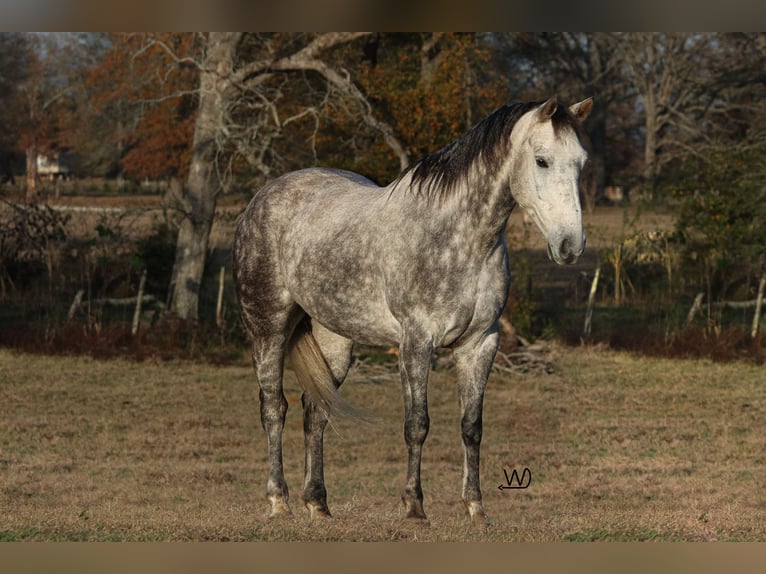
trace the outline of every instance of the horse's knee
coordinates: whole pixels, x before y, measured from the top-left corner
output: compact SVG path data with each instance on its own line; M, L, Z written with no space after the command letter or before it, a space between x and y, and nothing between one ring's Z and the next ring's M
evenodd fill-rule
M480 413L479 415L474 417L468 416L464 416L461 422L461 433L464 444L468 446L477 446L481 443L483 431L482 417Z
M427 411L423 409L411 413L408 419L405 423L405 440L409 443L422 444L427 437L430 426L430 418Z

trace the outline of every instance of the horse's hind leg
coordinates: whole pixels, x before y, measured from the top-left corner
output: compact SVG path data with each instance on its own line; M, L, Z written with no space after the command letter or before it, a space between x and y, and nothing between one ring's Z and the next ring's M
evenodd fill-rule
M270 518L293 515L288 503L289 497L288 488L284 477L282 447L282 436L288 404L283 391L283 367L286 341L284 336L254 338L252 346L253 363L259 385L261 423L267 435L269 463L269 472L266 493L271 506Z
M304 504L309 511L312 519L316 517L331 516L327 503L327 496L323 471L323 436L328 420L324 412L309 400L308 394L304 392L302 399L304 414L305 474L303 496ZM336 388L343 383L351 362L352 341L331 332L315 322L312 326L312 335L316 340L331 371Z
M292 514L288 503L289 495L288 488L284 477L282 447L282 437L288 404L283 392L283 371L288 338L294 326L304 312L291 301L286 293L280 293L275 289L268 293L261 283L260 295L274 292L274 296L270 298L263 297L259 299L243 289L240 293L240 303L242 310L242 317L251 338L253 365L259 386L261 424L267 436L269 464L269 470L266 493L271 505L270 517L288 516Z

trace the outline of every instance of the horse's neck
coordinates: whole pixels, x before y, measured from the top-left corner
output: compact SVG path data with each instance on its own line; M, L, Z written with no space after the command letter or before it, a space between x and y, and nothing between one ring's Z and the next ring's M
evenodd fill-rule
M441 197L435 197L429 200L411 190L401 207L411 216L416 217L425 223L429 221L434 228L442 230L454 235L464 235L461 239L465 243L475 243L479 249L496 245L499 239L504 235L507 222L515 203L510 193L507 174L486 174L475 168L455 189Z
M445 202L445 208L456 210L456 217L466 221L472 230L471 232L478 241L485 244L493 244L498 237L504 234L508 219L515 204L509 190L507 177L503 174L486 174L474 168L466 181L460 183L462 188L458 190L454 197Z
M475 157L464 178L460 183L462 187L456 195L460 202L464 217L470 220L481 240L493 245L504 235L508 220L516 203L511 191L511 173L517 160L515 150L520 149L519 140L523 140L528 128L528 121L518 120L510 135L517 140L514 146L503 145L503 149L494 151L494 155L499 155L500 161L485 161L481 153ZM486 154L491 150L485 150Z

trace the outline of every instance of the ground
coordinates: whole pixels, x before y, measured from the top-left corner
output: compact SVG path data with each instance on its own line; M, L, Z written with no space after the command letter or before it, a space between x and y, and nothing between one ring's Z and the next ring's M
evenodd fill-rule
M326 476L333 519L312 525L300 503L303 451L299 390L290 370L287 374L288 421L284 437L286 470L295 519L268 521L265 496L266 444L258 419L257 387L248 364L224 367L182 362L99 361L87 358L33 356L0 351L0 540L332 540L409 541L765 540L766 484L763 477L766 396L760 367L742 363L715 364L706 361L650 360L604 349L560 347L553 352L553 374L493 374L487 391L481 474L486 508L494 526L483 532L470 528L460 501L460 441L454 370L444 366L432 372L429 396L432 427L424 452L423 481L430 527L414 526L404 521L398 494L403 483L406 452L402 436L402 400L394 362L356 364L342 390L348 400L374 417L373 425L354 428L341 424L326 436ZM526 489L497 489L513 470L531 469L531 482Z

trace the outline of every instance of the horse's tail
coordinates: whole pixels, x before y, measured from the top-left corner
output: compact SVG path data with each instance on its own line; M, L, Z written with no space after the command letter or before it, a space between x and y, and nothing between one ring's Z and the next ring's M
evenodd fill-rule
M307 315L296 327L290 340L288 352L295 375L306 392L311 403L324 412L331 424L334 417L354 420L360 422L369 422L369 418L361 411L350 404L339 394L337 382L312 332L310 319Z

